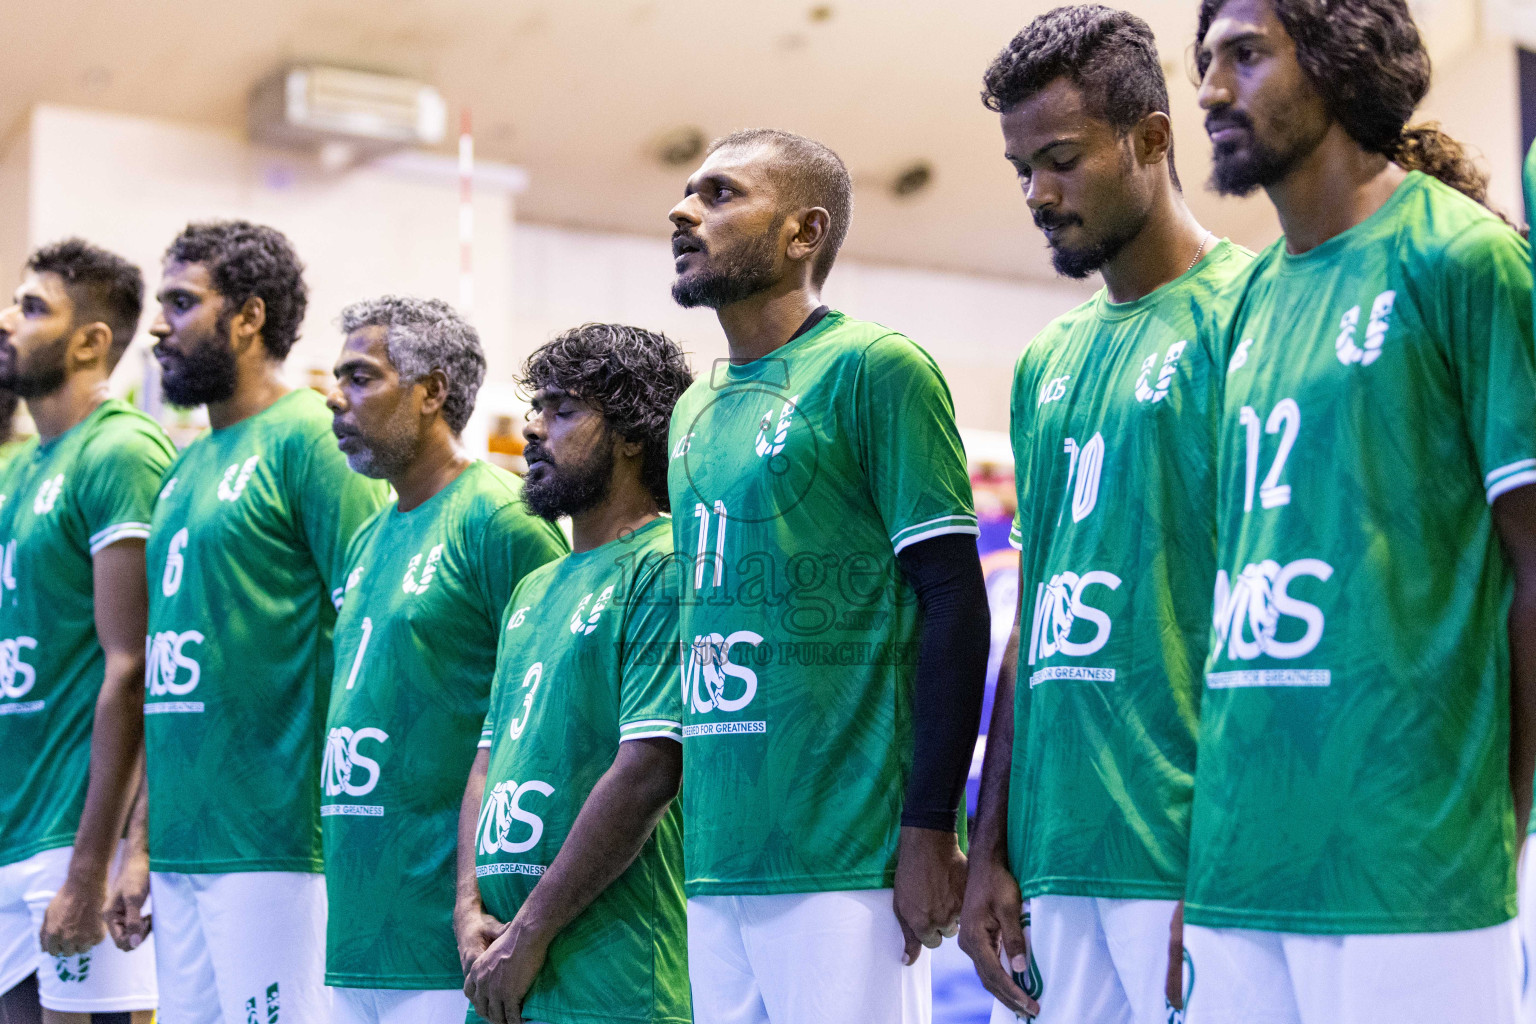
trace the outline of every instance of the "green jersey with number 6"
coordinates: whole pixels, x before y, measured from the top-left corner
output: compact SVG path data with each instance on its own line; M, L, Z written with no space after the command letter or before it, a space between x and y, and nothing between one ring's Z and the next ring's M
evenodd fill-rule
M1186 918L1200 925L1333 934L1445 931L1490 927L1513 916L1516 839L1508 770L1511 667L1507 623L1514 583L1489 508L1506 491L1536 483L1536 358L1532 342L1531 266L1526 242L1481 206L1432 178L1413 171L1373 216L1305 253L1291 256L1280 239L1260 256L1225 324L1223 350L1228 360L1218 462L1218 551L1213 632L1202 705Z
M686 392L672 415L669 477L675 544L692 566L681 614L686 749L683 798L689 895L758 894L882 888L892 886L900 816L912 757L912 700L921 610L895 559L903 547L937 535L978 533L966 464L947 387L933 359L909 338L832 310L807 331L762 359L742 365L720 363Z
M484 905L498 919L510 922L555 858L594 787L614 761L622 741L651 739L681 742L681 706L675 680L678 669L677 597L682 570L673 562L670 523L664 517L607 544L562 558L527 575L508 603L481 745L491 751L476 839L476 874ZM681 814L674 801L632 865L555 938L521 1009L525 1019L561 1024L619 1021L683 1024L691 1020L682 875Z
M120 400L110 399L71 429L43 444L32 438L0 469L0 705L0 850L0 865L17 862L44 850L72 845L84 806L95 706L104 679L105 657L96 634L93 557L113 543L148 538L150 517L163 472L175 451L155 421Z
M1209 316L1222 308L1222 291L1252 263L1252 253L1221 240L1198 266L1136 301L1113 305L1104 290L1033 338L1018 361L1013 385L1011 426L1019 513L1011 540L1021 551L1021 584L1024 588L1008 818L1010 861L1025 898L1041 894L1175 900L1183 893L1200 690L1209 634L1209 594L1215 575L1215 450L1224 364L1213 356Z
M503 613L516 583L529 571L562 555L568 547L558 528L528 512L519 498L521 483L511 474L478 460L427 502L404 513L391 503L360 529L350 546L343 604L336 621L335 662L321 775L321 803L328 902L326 984L348 987L430 989L455 988L464 981L452 927L458 813L486 711Z
M147 551L150 596L145 709L151 867L165 872L321 871L319 770L332 665L332 630L345 572L345 550L355 530L384 503L388 486L350 471L330 429L330 414L321 395L306 388L290 392L261 412L196 440L172 463L160 492Z

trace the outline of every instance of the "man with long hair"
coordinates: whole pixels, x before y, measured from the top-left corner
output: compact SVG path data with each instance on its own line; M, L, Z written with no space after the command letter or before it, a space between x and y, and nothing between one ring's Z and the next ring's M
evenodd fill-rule
M1187 1011L1192 1022L1513 1022L1522 965L1515 926L1515 856L1529 816L1536 746L1536 401L1529 248L1516 232L1481 204L1484 183L1454 139L1407 122L1429 85L1429 60L1404 0L1204 0L1199 15L1198 68L1220 192L1266 191L1285 230L1242 280L1218 340L1227 367L1219 433L1215 626L1203 695L1185 916L1193 986Z

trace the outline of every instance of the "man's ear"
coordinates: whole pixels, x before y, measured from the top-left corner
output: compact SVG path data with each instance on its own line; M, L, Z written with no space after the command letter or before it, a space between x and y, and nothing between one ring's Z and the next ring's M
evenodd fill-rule
M102 321L96 321L80 326L72 335L68 343L66 359L75 366L89 366L99 361L105 364L110 361L112 342L112 329Z
M234 350L238 353L253 340L260 335L265 325L265 301L259 296L253 295L246 299L235 316L231 318L229 342Z
M826 209L821 207L813 207L800 214L796 231L790 238L786 252L787 258L794 261L811 260L825 241L830 229L830 215Z
M449 393L449 385L445 373L440 369L434 369L416 383L423 388L422 414L427 415L434 415L444 407Z
M1154 111L1141 119L1132 129L1132 141L1137 162L1145 166L1167 160L1173 144L1171 121L1165 112Z

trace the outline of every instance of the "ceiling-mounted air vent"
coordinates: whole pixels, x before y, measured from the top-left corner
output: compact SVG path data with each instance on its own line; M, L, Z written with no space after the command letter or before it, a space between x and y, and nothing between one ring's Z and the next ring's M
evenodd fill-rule
M374 152L415 145L431 145L441 142L446 134L447 108L442 96L430 86L406 78L314 65L299 65L286 68L262 80L252 92L248 115L252 140L276 146L314 148L337 144Z

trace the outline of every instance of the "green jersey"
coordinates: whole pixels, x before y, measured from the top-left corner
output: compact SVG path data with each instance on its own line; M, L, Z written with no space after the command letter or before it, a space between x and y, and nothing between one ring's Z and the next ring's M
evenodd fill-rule
M511 921L560 850L592 789L612 764L622 741L651 738L681 739L681 701L675 682L678 670L677 593L681 569L672 563L671 524L660 518L625 537L543 566L524 578L507 607L481 746L490 748L489 768L476 836L476 874L485 908L500 920ZM636 861L556 937L523 1005L523 1017L553 1024L590 1024L613 1021L683 1024L691 1020L682 871L681 813L674 802L661 819Z
M1186 915L1198 925L1316 933L1426 932L1489 927L1514 915L1516 838L1508 774L1512 573L1494 528L1490 504L1510 489L1536 483L1536 368L1532 340L1531 271L1527 243L1483 207L1417 171L1368 219L1300 256L1288 254L1282 238L1260 255L1225 320L1222 349L1227 365L1218 459L1218 550L1212 637L1202 704Z
M1013 384L1011 426L1019 511L1011 541L1020 548L1027 633L1021 636L1008 816L1010 861L1025 898L1041 894L1173 900L1183 896L1202 673L1209 639L1209 595L1215 575L1215 451L1224 365L1213 356L1211 332L1200 325L1221 303L1221 291L1251 263L1253 254L1222 240L1198 266L1137 301L1113 305L1104 292L1052 323L1030 343L1018 361Z
M384 503L388 487L350 471L330 429L330 415L320 394L306 388L290 392L262 412L193 441L170 466L156 506L147 553L150 598L145 712L151 867L166 872L321 871L319 770L332 663L331 635L345 571L345 550L355 530Z
M95 705L104 679L105 659L95 628L93 556L115 542L148 538L150 517L162 475L175 450L155 422L118 399L105 401L83 421L47 443L29 439L0 470L0 709L0 774L7 782L0 796L0 865L16 862L48 849L72 845L84 806Z
M407 513L390 504L360 529L350 545L344 597L336 622L334 670L321 775L321 806L328 902L326 984L349 987L427 989L454 988L464 982L452 927L458 813L486 711L503 612L517 582L530 570L564 554L568 547L559 529L525 510L517 477L483 462L474 462L437 495Z
M740 365L721 363L684 393L672 416L669 480L675 545L691 566L680 617L685 703L685 779L682 791L689 896L871 889L892 886L899 822L911 763L913 694L921 609L895 558L905 546L940 534L977 534L966 463L947 386L931 356L900 333L832 311L806 332L760 360Z

